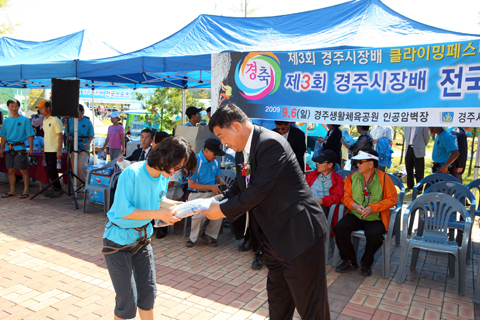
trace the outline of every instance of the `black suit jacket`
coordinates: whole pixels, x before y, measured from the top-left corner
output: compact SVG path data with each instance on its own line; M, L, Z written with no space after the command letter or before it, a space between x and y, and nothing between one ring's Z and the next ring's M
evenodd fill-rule
M139 148L135 150L134 150L130 156L125 158L127 159L125 160L134 161L138 161L140 157L141 153L143 149L144 148Z
M455 160L454 164L455 164L457 168L462 168L464 169L462 173L463 174L465 170L467 160L468 152L467 137L466 132L463 128L459 127L455 128L455 129L451 130L451 134L455 136L456 136L456 138L459 154L458 158Z
M298 162L302 170L305 170L304 161L304 157L306 150L306 142L305 135L302 130L299 129L291 126L289 132L287 141L288 141L296 156ZM273 131L279 133L277 129L273 129Z
M324 213L316 201L305 179L295 156L288 142L280 135L262 127L254 126L254 130L250 152L251 178L247 189L245 179L241 174L243 162L243 153L236 153L235 159L237 176L231 187L225 192L217 196L217 200L228 198L227 202L220 205L221 210L230 221L234 221L248 211L250 212L250 224L257 239L262 242L262 233L282 259L290 260L298 256L313 245L327 231L327 223Z

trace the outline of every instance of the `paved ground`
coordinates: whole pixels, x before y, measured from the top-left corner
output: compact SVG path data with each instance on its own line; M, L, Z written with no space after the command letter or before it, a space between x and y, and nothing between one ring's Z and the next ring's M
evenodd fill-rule
M103 227L106 220L101 207L87 202L87 214L74 208L72 197L64 196L58 199L48 199L41 195L33 200L24 200L14 197L0 201L0 319L113 319L114 294L101 251ZM231 235L225 234L223 244L216 248L211 248L200 242L193 248L184 247L185 240L182 236L183 224L179 223L175 228L175 234L159 240L153 239L157 275L158 293L155 311L156 319L268 319L268 307L265 288L267 270L255 271L250 269L253 253L238 253ZM480 229L475 225L475 260L467 269L466 293L464 297L457 295L456 279L446 276L446 256L439 254L420 255L417 271L409 271L405 283L400 285L395 282L394 275L398 265L400 248L392 246L392 265L390 279L382 279L381 274L381 254L377 258L373 276L365 278L358 274L337 274L330 265L327 274L332 319L480 319L480 307L472 302L474 275L471 270L477 270ZM0 194L8 190L8 181L2 176L0 180ZM18 183L17 194L22 193Z

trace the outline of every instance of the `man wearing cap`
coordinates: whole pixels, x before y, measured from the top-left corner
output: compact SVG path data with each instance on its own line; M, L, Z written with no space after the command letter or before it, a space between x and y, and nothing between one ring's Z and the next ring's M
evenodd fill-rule
M78 108L79 113L78 120L78 149L77 151L78 157L77 176L85 183L87 172L86 168L88 164L90 156L89 149L90 151L90 144L94 137L94 131L92 123L89 119L85 118L84 115L85 111L83 105L80 104ZM73 150L74 140L74 119L70 117L69 122L69 130L67 133L67 126L65 129L65 133L67 136L67 141L71 145L69 149L72 168L75 168L75 151Z
M201 116L200 112L203 110L201 108L197 108L197 107L192 106L186 109L186 115L189 119L189 121L183 126L187 126L196 127L201 120Z
M113 126L109 126L107 138L103 147L102 146L102 151L104 151L108 144L109 147L109 154L111 160L118 158L120 156L125 154L125 130L123 126L119 123L120 119L120 115L118 111L114 111L110 114L112 125Z
M60 197L63 191L60 182L58 180L57 159L62 159L62 138L63 124L60 119L51 115L51 102L44 100L39 103L37 107L39 110L41 115L45 117L43 124L44 136L44 156L46 160L46 169L50 182L57 180L53 185L53 187L50 191L45 193L45 197L51 197L56 198Z
M24 189L20 198L25 198L29 197L28 191L29 189L30 178L27 169L27 153L24 141L28 138L30 147L29 146L28 156L34 156L33 145L33 140L34 132L30 121L27 117L19 115L20 102L14 98L7 101L7 106L10 112L11 116L4 121L0 131L0 137L2 137L0 152L0 156L1 158L5 157L9 178L10 191L2 196L2 198L7 198L15 195L15 184L16 180L15 169L20 170L24 181ZM3 151L7 144L6 153L5 155Z
M306 180L311 189L313 194L317 201L321 206L326 216L328 217L330 206L334 204L340 204L342 200L344 192L344 186L343 177L337 173L333 171L333 168L338 161L338 158L335 152L331 150L323 150L318 156L312 159L313 161L317 163L317 170L309 172L306 176ZM336 226L336 218L334 224Z
M364 230L366 241L365 252L361 260L361 274L369 277L372 273L371 267L374 261L374 254L383 245L383 237L387 230L390 218L390 213L389 209L393 207L397 204L397 194L395 186L387 174L377 169L379 156L377 152L370 148L361 150L353 159L357 161L358 171L352 174L344 180L345 185L343 203L350 210L338 223L334 228L337 247L343 261L336 267L336 272L345 273L358 268L356 253L351 240L351 232L359 230ZM381 257L388 260L391 257Z
M197 161L197 167L195 173L188 179L188 189L190 193L188 199L191 200L201 198L209 198L222 193L218 186L225 185L221 177L221 171L218 156L224 156L226 152L222 151L220 139L210 138L205 141L204 148L196 155ZM206 241L209 246L216 247L217 243L216 241L222 224L223 218L216 220L210 220L209 224L205 231L201 236ZM190 237L186 243L186 247L193 247L198 238L204 222L208 219L203 214L192 216Z

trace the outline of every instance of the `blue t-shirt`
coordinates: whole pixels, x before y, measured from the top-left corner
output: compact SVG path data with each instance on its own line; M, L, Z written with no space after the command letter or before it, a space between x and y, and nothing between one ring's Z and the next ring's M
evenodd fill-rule
M183 125L186 126L194 127L194 126L189 120L188 122Z
M133 228L139 228L147 224L147 234L149 238L153 233L153 228L150 222L152 219L135 220L121 218L132 214L136 209L147 210L154 210L159 209L161 201L165 197L168 186L168 179L161 175L157 178L152 177L147 170L145 161L141 161L133 164L126 168L120 175L117 186L114 203L107 215L108 219L116 225L107 222L103 238L104 237L120 245L129 245L135 243L139 238L139 232Z
M6 150L10 150L9 149L8 143L13 143L24 142L29 136L34 136L34 132L32 124L28 118L24 116L18 116L17 118L9 117L4 120L2 127L0 131L0 136L6 138ZM13 146L12 149L17 151L20 150L26 150L26 145L20 145L18 146Z
M88 137L93 137L94 135L94 131L92 123L89 119L85 118L84 118L80 121L78 121L78 146L79 150L84 150L88 151L90 147L90 143L88 148L84 148L84 144L88 142ZM74 119L70 117L69 122L69 133L72 138L74 137ZM66 126L64 132L67 133L67 129Z
M197 167L195 172L189 179L201 184L208 185L214 185L216 177L221 174L221 170L218 158L213 161L208 161L203 154L204 148L196 155L197 163ZM192 191L193 189L188 188Z
M445 164L450 156L452 151L459 150L455 142L455 139L452 134L445 130L436 136L433 148L432 155L432 160L440 164Z
M44 148L44 138L40 136L34 136L33 143L33 149L36 150L40 150ZM29 147L29 143L28 138L27 138L24 143L25 143L26 147Z

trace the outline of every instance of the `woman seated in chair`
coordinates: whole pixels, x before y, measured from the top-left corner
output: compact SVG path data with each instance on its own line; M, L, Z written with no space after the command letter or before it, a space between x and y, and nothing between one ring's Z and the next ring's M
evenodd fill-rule
M374 259L374 254L383 245L383 235L387 232L390 217L390 213L389 209L395 206L397 202L397 192L393 183L387 174L377 169L378 163L378 153L372 149L362 149L353 159L357 160L358 170L345 179L345 190L343 203L350 210L338 223L334 228L337 246L343 262L336 266L336 272L345 273L358 268L355 250L351 241L351 234L353 231L364 230L366 241L365 252L361 260L361 274L369 277L372 273L371 269Z
M332 204L340 204L344 193L344 184L343 177L333 171L333 169L337 161L337 156L333 150L323 150L319 155L312 160L317 163L317 169L311 172L306 175L306 180L312 191L317 201L321 206L328 219L329 209ZM338 208L335 213L338 214ZM336 218L334 223L336 225Z

